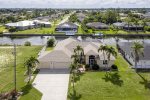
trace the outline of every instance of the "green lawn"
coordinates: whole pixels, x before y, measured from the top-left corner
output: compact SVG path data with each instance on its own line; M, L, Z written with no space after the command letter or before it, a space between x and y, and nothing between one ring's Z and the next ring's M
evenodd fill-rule
M52 27L50 28L42 28L30 29L16 32L13 33L20 34L49 34L53 32L54 28Z
M111 29L107 30L96 30L93 32L90 28L89 31L88 29L89 33L98 33L109 34L150 34L150 32L146 31L147 32L140 31L137 33L135 32L137 31L131 31L129 32L124 30L120 30L116 33L116 31Z
M38 52L39 52L42 47L40 46L24 47L26 46L18 46L17 49L17 90L19 91L23 91L24 93L22 97L19 99L24 100L40 100L40 99L42 95L42 94L30 85L25 85L28 83L24 82L24 81L27 76L24 76L24 74L26 70L26 68L24 66L25 59L26 59L31 56L33 56L37 57ZM0 61L2 64L2 66L0 66L0 92L6 92L12 90L14 88L13 81L13 75L14 77L13 68L13 56L12 54L13 48L0 48L0 56L1 60ZM2 59L7 59L6 60L6 61L4 60L2 63ZM36 72L35 71L34 76L38 73Z
M123 59L121 55L118 55L117 59L115 62L115 64L119 67L119 71L117 72L108 72L110 73L102 72L86 72L85 74L81 75L77 82L75 86L75 94L73 94L73 92L71 84L69 84L68 96L68 100L150 100L147 98L150 98L150 74L148 73L139 73L139 75L136 73L131 69L130 68L128 63Z
M0 33L4 32L2 31L7 31L7 30L4 26L0 26Z
M54 49L53 47L48 47L47 46L46 51L50 51Z

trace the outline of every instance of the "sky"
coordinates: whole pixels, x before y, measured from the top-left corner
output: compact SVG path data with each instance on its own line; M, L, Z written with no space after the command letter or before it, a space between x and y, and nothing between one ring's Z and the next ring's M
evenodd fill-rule
M0 0L0 8L117 8L115 7L124 8L150 8L150 0Z

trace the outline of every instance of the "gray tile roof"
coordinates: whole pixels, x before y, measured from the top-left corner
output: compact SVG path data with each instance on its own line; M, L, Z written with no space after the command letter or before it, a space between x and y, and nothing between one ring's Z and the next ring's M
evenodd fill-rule
M71 22L65 22L60 24L55 28L77 28L79 27L75 24Z
M87 23L86 26L91 28L102 29L100 28L104 29L102 28L108 28L108 25L104 24L106 23L96 22L90 22L92 23Z
M132 42L123 42L119 43L120 48L125 52L131 57L134 58L134 53L132 48L133 44ZM144 45L144 51L143 49L144 56L141 54L139 59L142 60L150 60L150 44L146 43L142 44Z
M117 22L112 24L117 27L122 27L127 24L124 22Z

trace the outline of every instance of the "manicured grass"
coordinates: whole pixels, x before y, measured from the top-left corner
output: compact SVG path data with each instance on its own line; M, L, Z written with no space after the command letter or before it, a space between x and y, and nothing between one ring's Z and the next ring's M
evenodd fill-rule
M68 95L68 100L148 100L149 97L150 99L150 74L148 73L140 73L138 74L134 71L129 67L130 65L125 61L121 55L118 55L117 60L116 58L115 64L118 66L119 70L118 72L95 72L87 72L84 74L79 77L81 78L78 78L76 83L75 86L75 94L73 93L73 89L70 82L69 86Z
M7 31L7 30L4 26L0 26L0 33L4 32L2 31Z
M72 96L72 88L70 85L68 96L68 100L148 100L148 98L150 98L149 92L150 94L150 82L145 81L134 72L131 71L127 72L123 71L125 72L111 72L106 74L106 72L87 72L82 76L81 76L79 81L77 82L75 86L76 93L77 94ZM149 74L142 73L141 76L147 79L150 80L150 76Z
M51 51L55 48L51 47L48 47L47 46L46 51Z
M38 28L25 30L16 32L13 33L20 34L51 34L53 32L54 28L52 27L50 28Z
M116 33L116 31L111 29L107 30L98 30L92 31L92 29L87 30L90 32L88 33L98 33L109 34L150 34L150 32L146 31L147 32L139 31L138 33L135 31L129 31L129 32L124 30L120 30Z
M121 71L127 71L132 69L128 68L131 66L119 53L118 56L114 63L114 64L118 66L118 70Z
M27 58L31 56L33 56L37 57L38 52L39 52L42 47L40 46L24 47L26 46L18 46L17 49L17 65L16 69L17 79L17 90L19 91L23 91L24 93L22 97L21 95L21 100L40 100L40 99L42 95L42 94L30 85L26 85L28 84L24 81L27 76L24 76L24 74L26 70L25 66L24 68L24 63ZM1 69L0 76L0 91L2 92L6 92L12 90L14 88L13 77L14 76L13 69L13 56L12 54L13 48L0 48L0 53L2 58L3 55L5 58L9 58L5 64L3 61L3 65L0 67L4 69L2 71ZM32 75L36 76L37 72ZM12 56L11 57L11 58L8 57ZM2 61L1 59L0 62Z

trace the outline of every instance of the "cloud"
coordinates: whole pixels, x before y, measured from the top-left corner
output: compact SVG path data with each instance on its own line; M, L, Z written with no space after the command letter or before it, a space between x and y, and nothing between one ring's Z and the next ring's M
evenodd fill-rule
M122 7L120 8L125 7L150 7L150 0L0 0L0 7L3 8L103 8L118 7Z

